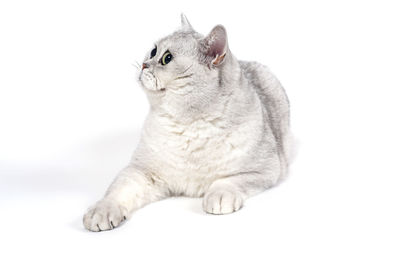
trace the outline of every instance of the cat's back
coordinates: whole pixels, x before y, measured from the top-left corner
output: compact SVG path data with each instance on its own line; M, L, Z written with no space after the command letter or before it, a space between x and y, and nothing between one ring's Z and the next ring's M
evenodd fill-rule
M268 114L268 121L285 160L288 161L289 147L289 140L290 136L289 129L289 114L290 116L289 101L284 89L277 78L271 72L267 67L257 62L239 61L244 77L249 81L251 87L255 89Z

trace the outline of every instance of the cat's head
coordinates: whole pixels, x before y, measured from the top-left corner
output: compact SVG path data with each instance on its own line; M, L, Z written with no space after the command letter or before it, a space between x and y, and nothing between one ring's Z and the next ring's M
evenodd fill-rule
M159 98L171 98L175 96L187 96L193 105L206 99L210 100L218 94L219 87L223 86L224 80L227 79L221 70L225 68L232 59L228 48L227 35L225 28L220 25L215 26L208 35L204 37L193 29L186 17L182 13L181 18L181 25L180 29L156 42L146 55L141 68L139 76L139 81L150 97Z

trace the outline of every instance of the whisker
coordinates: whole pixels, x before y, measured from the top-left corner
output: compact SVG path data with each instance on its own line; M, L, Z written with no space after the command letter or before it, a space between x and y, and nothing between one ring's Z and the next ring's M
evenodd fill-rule
M187 75L186 75L175 78L174 80L176 80L188 78L192 76L193 76L194 73L192 73Z
M182 72L178 73L179 74L183 74L190 69L193 65L194 64L191 65Z
M139 71L141 69L140 65L136 60L132 65L138 69Z

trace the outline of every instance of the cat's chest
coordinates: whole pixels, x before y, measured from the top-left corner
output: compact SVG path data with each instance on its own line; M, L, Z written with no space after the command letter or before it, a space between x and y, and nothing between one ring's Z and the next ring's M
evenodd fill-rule
M221 155L226 155L227 152L231 151L232 147L231 142L233 141L231 137L231 130L216 126L212 123L205 121L201 121L185 127L176 127L174 131L168 133L165 145L165 149L173 158L174 154L179 160L184 162L187 164L196 164L194 165L211 164L217 158L221 159Z
M182 177L190 177L194 179L197 177L213 177L225 175L230 167L238 157L244 142L230 129L226 127L217 120L200 120L189 125L169 124L158 127L157 133L152 141L153 151L157 151L157 161L161 162L165 170L170 170Z
M251 168L251 161L247 160L252 153L253 148L257 146L257 138L253 138L257 128L257 120L250 120L245 124L233 126L221 118L200 120L188 125L183 125L169 121L163 117L147 121L139 148L135 156L136 160L168 185L171 191L177 194L184 192L188 195L201 196L211 183L217 179L230 176Z

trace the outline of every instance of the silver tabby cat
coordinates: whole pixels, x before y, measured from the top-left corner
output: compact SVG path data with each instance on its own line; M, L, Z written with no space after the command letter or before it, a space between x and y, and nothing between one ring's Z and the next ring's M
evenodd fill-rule
M144 124L139 144L132 157L130 164L120 172L107 191L104 197L88 210L83 219L84 226L91 231L111 230L131 216L132 212L149 203L172 196L179 195L194 197L203 197L203 210L211 214L227 214L239 210L247 198L272 186L287 173L289 149L289 104L284 89L272 73L264 66L255 62L238 61L231 52L228 46L226 29L219 24L205 37L195 31L184 15L181 16L182 26L179 30L158 41L145 58L138 77L139 82L146 92L150 105L150 111Z

